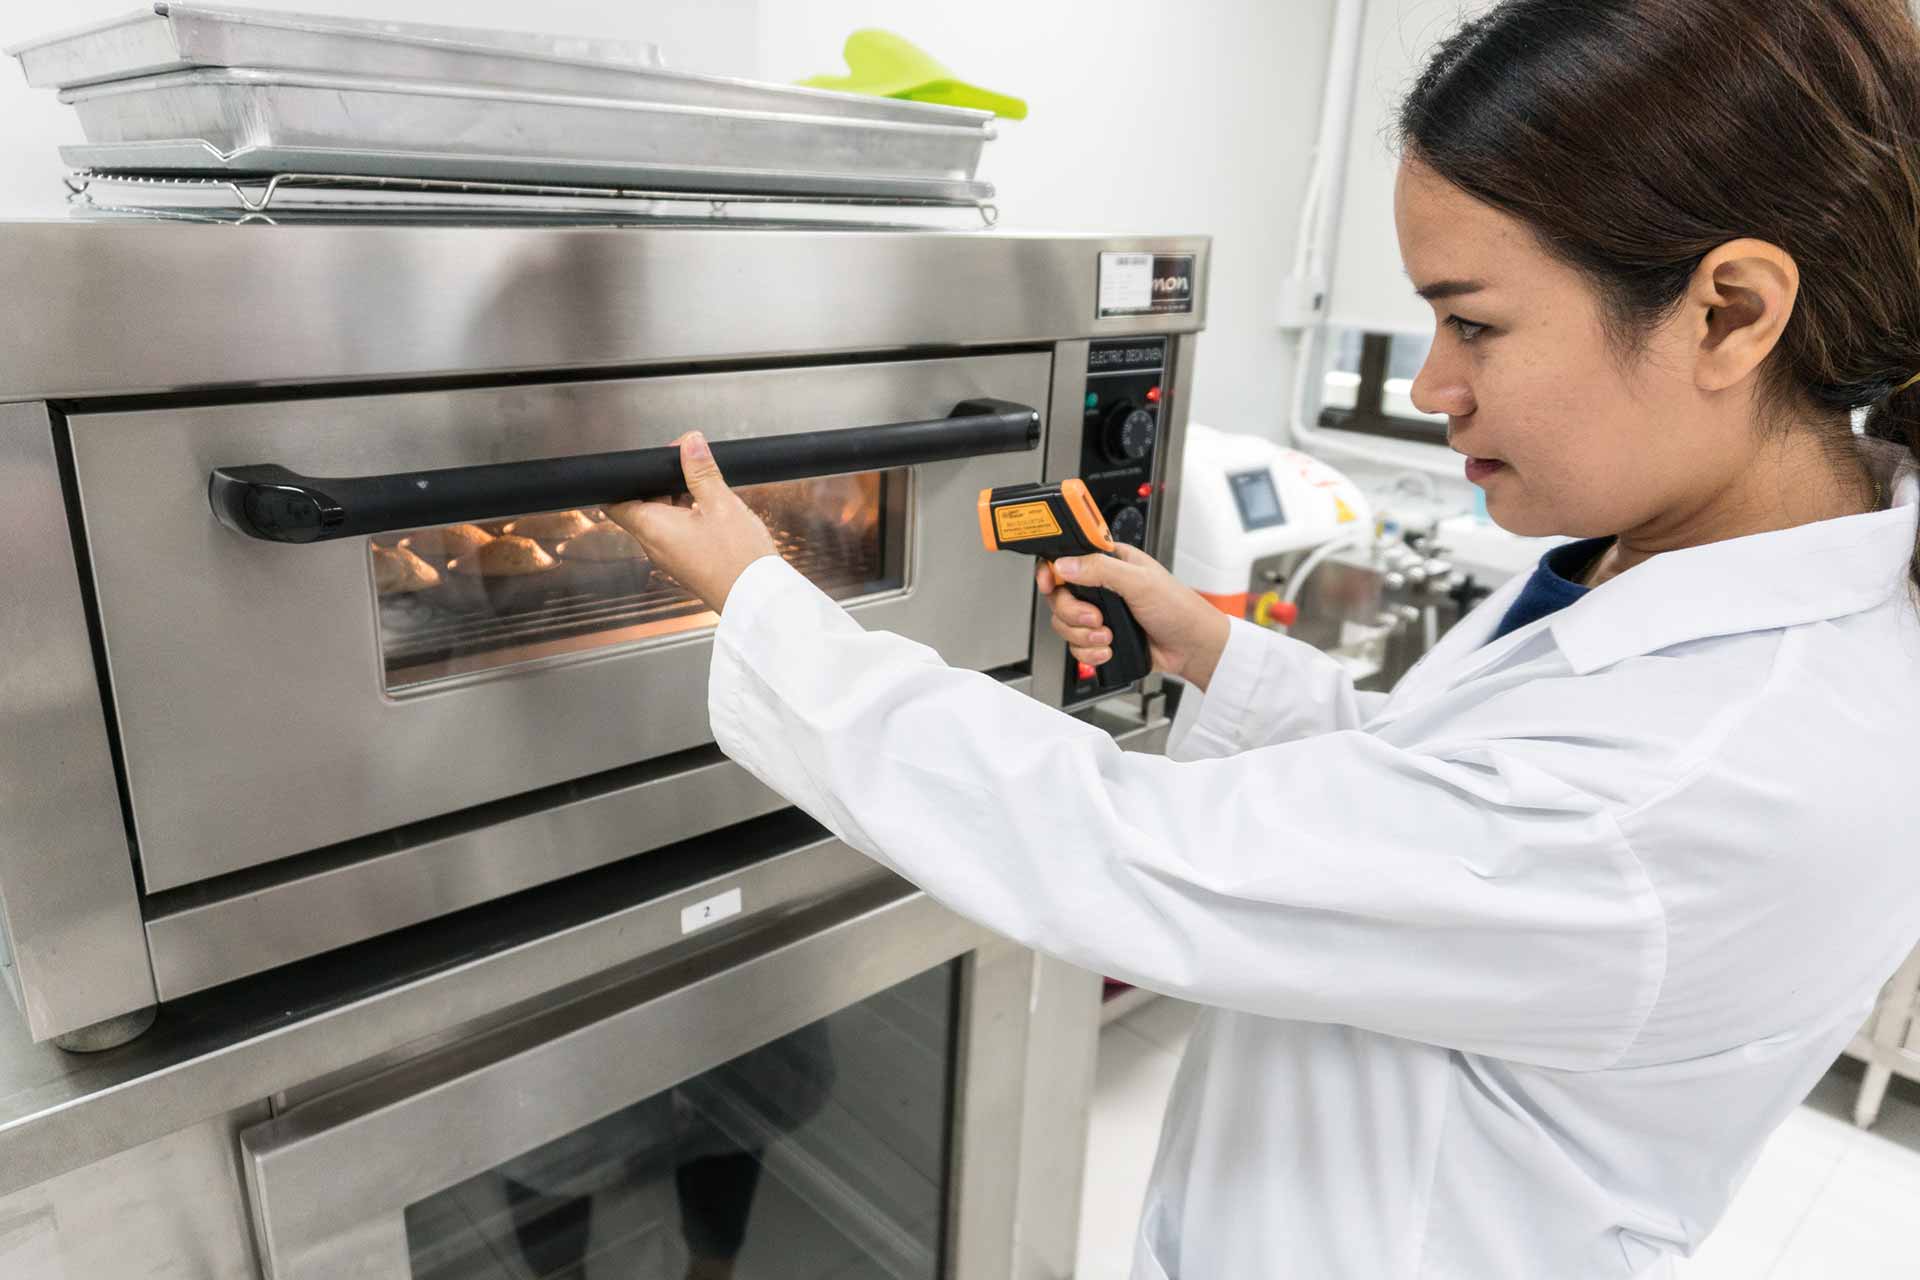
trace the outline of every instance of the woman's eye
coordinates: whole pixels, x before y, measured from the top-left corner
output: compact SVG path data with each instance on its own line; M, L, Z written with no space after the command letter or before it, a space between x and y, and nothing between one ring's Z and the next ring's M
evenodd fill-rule
M1488 326L1467 320L1458 316L1448 316L1445 321L1447 325L1453 328L1463 342L1472 342L1484 332Z

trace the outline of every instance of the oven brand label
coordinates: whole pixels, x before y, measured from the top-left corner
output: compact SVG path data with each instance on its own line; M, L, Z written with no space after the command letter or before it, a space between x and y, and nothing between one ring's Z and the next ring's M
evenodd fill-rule
M1097 318L1183 313L1193 312L1195 256L1104 252L1099 255Z
M741 913L743 904L742 893L739 887L686 907L681 914L683 936Z
M998 540L1004 544L1036 538L1059 536L1061 528L1046 501L997 508L993 511Z

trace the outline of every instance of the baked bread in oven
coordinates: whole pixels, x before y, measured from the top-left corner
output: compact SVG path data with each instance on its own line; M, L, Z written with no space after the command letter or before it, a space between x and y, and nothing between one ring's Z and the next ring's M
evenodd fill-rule
M625 529L610 521L603 521L568 539L556 549L561 560L594 563L628 562L646 559L645 553L638 541Z
M505 527L506 533L535 539L547 543L556 543L581 535L593 527L594 521L579 509L527 516L516 519Z
M472 577L493 578L527 576L552 570L558 563L539 543L528 537L508 534L490 540L471 553L457 558L448 565L450 573Z
M440 571L409 549L375 546L371 551L373 574L377 592L381 597L409 594L438 586L441 581Z
M467 556L493 540L493 535L473 524L457 524L415 531L399 542L401 547L429 559L448 560Z

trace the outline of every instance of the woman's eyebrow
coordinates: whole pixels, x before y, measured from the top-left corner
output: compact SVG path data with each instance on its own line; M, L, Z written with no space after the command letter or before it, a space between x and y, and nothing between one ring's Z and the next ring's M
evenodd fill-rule
M1487 287L1484 282L1476 280L1443 280L1428 285L1416 287L1415 293L1421 298L1428 301L1434 301L1479 292Z

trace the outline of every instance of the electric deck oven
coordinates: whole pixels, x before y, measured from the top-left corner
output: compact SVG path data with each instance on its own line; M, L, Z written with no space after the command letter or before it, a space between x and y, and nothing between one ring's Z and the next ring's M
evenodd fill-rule
M5 226L0 243L13 320L0 344L0 527L7 534L0 753L0 934L21 1018L0 1070L0 1192L75 1208L128 1192L147 1161L198 1168L157 1211L210 1225L195 1244L211 1275L442 1277L566 1274L583 1260L729 1248L776 1211L826 1239L840 1275L1002 1275L1071 1253L1075 1193L1098 983L967 926L797 815L712 747L704 705L713 618L603 516L687 429L745 449L744 489L790 560L869 626L901 632L1152 750L1165 735L1156 682L1109 694L1051 636L1022 560L981 552L973 503L981 488L1080 475L1118 536L1168 558L1195 339L1204 308L1208 241L885 228L372 220L234 226L102 217ZM64 1130L51 1100L95 1109Z

